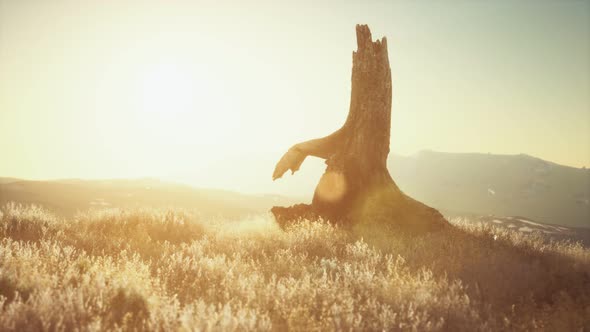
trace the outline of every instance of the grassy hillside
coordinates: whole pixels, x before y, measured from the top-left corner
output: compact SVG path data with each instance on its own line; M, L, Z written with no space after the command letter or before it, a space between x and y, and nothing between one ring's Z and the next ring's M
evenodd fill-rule
M367 230L362 234L351 234L319 221L302 221L285 231L281 230L266 216L242 220L202 219L184 211L148 210L111 210L80 214L63 220L39 208L6 204L0 211L0 331L139 329L160 330L287 330L302 331L325 330L415 330L422 331L531 330L570 331L590 328L590 250L576 243L547 241L540 233L522 233L483 224L456 221L452 230L416 237L388 234L380 230Z

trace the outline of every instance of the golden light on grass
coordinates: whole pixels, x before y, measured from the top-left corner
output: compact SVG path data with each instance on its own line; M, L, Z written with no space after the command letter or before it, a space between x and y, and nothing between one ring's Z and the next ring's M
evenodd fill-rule
M412 214L415 201L400 194L411 186L401 181L399 197L392 197L393 186L371 186L356 197L350 194L365 184L334 170L321 176L316 195L329 204L348 201L363 218L359 228L332 223L318 217L314 206L295 205L301 217L288 224L260 212L296 193L288 177L273 185L269 176L274 161L290 144L331 132L351 105L351 52L355 44L352 26L363 21L375 27L374 34L389 37L391 76L393 89L391 128L391 153L410 154L424 149L509 154L525 153L573 166L590 165L590 28L590 1L411 2L397 1L316 2L240 1L0 1L0 198L4 201L6 187L13 195L0 205L0 331L537 331L590 331L590 247L548 230L559 226L519 227L466 219L450 219L451 227L416 235L374 225L382 219L415 221L433 211ZM155 180L138 180L139 185L108 186L108 180L78 192L84 180L34 181L41 191L29 191L30 182L11 179L155 178L252 193L276 193L283 182L284 195L243 195L160 184ZM536 175L514 191L528 200L555 185L542 177L559 169L554 164L517 171ZM504 206L507 191L464 170L466 180L485 186L481 193L490 204ZM307 156L293 148L276 174L297 170ZM472 190L444 177L442 189L452 186L467 198ZM61 216L38 206L9 202L35 202L71 212ZM562 195L578 207L588 202L588 196ZM435 161L425 166L425 172L444 171L448 167ZM304 178L311 160L294 180L305 186ZM200 210L152 208L179 204ZM215 210L235 216L207 218ZM375 91L371 78L364 90ZM434 195L415 196L437 202ZM427 176L417 183L432 184Z
M541 234L530 234L465 220L453 220L455 228L420 237L380 234L362 239L328 223L306 220L291 225L283 232L269 219L256 217L238 221L201 219L189 212L145 209L88 212L71 219L61 219L42 209L9 204L0 207L0 329L9 331L40 330L47 326L60 330L241 330L272 331L299 330L310 331L345 330L492 331L525 330L576 331L587 325L587 306L590 290L587 286L587 276L590 271L590 250L571 242L545 242Z

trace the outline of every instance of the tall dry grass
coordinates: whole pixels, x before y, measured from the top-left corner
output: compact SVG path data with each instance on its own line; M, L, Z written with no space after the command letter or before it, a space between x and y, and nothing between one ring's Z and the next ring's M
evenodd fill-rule
M282 232L268 215L236 220L200 220L187 211L135 210L131 211L109 210L81 214L71 220L61 220L41 208L8 204L0 209L0 331L75 330L265 330L284 331L353 330L476 331L499 330L534 330L565 331L590 330L590 250L576 243L548 241L539 234L524 234L456 219L452 230L416 237L388 234L371 229L352 234L320 221L303 221Z

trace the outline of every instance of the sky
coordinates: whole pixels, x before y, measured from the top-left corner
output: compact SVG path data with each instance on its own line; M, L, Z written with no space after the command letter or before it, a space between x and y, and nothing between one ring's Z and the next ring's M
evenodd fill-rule
M210 187L223 187L243 191L255 191L256 183L270 182L274 164L293 143L330 134L344 123L349 105L352 52L356 47L355 24L369 24L374 38L387 37L393 84L391 152L407 156L422 150L508 154L524 153L561 164L577 167L590 166L590 1L290 1L0 1L0 176L34 179L156 177ZM321 168L322 160L309 160L310 168Z

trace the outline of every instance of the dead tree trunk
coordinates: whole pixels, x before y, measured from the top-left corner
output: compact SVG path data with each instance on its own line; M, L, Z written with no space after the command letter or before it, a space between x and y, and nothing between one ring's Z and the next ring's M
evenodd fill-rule
M389 151L390 137L392 88L386 38L373 42L369 28L365 25L357 25L356 29L358 50L353 53L352 86L349 114L342 128L328 136L296 144L287 151L277 164L273 174L273 180L279 178L288 170L297 171L307 155L326 159L327 168L316 188L311 206L300 204L289 208L275 207L271 210L280 224L302 217L320 216L331 221L348 225L363 225L379 223L413 231L429 230L444 227L447 223L438 211L410 198L400 191L387 170L386 162Z

